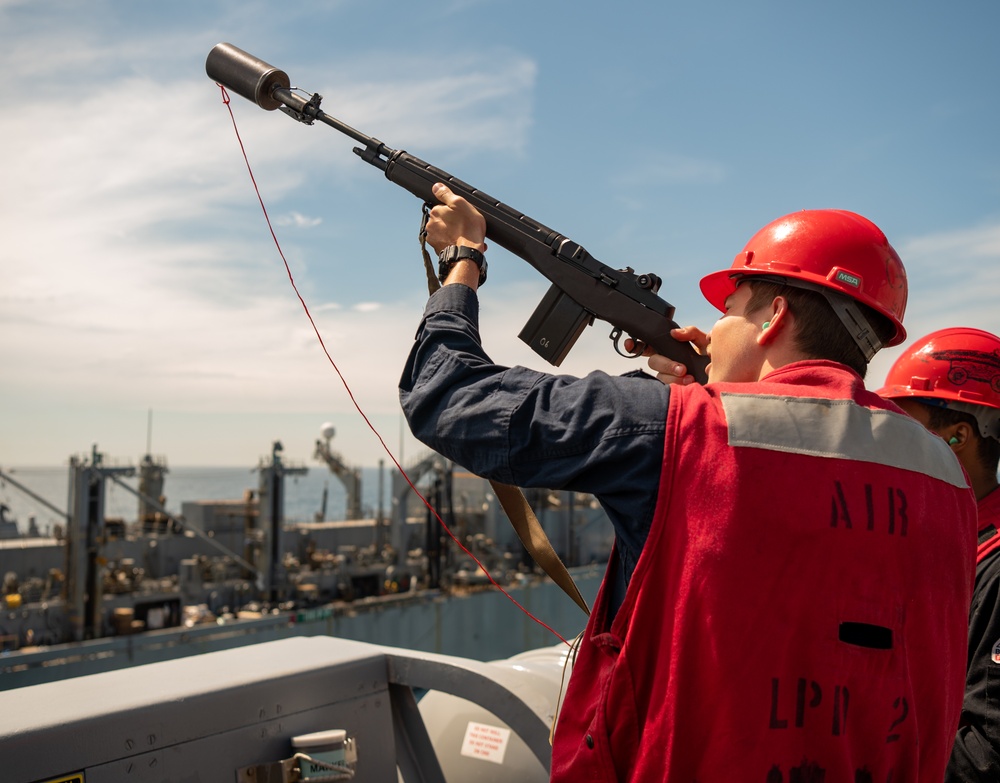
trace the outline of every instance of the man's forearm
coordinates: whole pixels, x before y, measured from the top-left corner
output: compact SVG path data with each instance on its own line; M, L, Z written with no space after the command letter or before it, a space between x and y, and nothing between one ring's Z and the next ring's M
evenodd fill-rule
M447 285L434 294L428 304L400 381L400 399L404 413L415 437L436 451L483 476L508 481L503 435L504 429L493 393L506 369L493 364L480 345L478 329L478 301L474 292L464 285Z

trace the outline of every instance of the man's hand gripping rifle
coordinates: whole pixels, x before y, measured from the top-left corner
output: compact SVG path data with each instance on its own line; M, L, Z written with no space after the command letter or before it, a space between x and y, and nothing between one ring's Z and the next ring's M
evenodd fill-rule
M394 150L320 110L321 95L304 96L291 87L286 73L227 43L219 43L208 55L205 68L210 78L269 111L278 108L302 123L313 124L317 119L360 143L353 151L364 160L384 171L387 178L432 206L438 202L430 190L439 181L474 205L486 219L488 238L531 264L553 284L518 336L549 363L559 366L585 328L597 318L612 324L611 337L620 355L638 356L648 344L658 353L682 363L698 381L705 382L708 357L698 354L690 344L670 338L674 307L656 294L662 281L654 274L635 274L631 268L613 269L597 261L583 247L447 173L401 150ZM627 355L619 343L625 334L638 343L634 352Z

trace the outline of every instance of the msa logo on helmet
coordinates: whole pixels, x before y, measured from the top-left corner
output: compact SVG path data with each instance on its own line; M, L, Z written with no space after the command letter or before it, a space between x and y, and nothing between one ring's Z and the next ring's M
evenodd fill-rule
M851 286L851 287L860 289L861 285L861 278L842 270L837 270L835 277L835 281Z

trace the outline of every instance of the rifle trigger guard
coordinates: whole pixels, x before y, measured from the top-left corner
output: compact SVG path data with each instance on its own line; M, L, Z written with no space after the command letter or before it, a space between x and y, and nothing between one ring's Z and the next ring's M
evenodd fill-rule
M610 334L610 338L613 342L614 347L617 353L621 356L634 359L640 357L645 350L646 344L638 339L633 338L634 348L634 352L629 352L622 349L620 342L624 332L621 328L615 327Z

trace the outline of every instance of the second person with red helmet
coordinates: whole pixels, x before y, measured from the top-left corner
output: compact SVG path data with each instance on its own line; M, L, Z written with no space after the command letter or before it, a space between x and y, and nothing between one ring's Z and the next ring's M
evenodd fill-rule
M974 591L968 630L969 646L967 680L961 720L945 783L1000 781L1000 532L1000 491L997 474L1000 463L1000 337L976 328L959 327L940 330L914 342L893 365L879 394L890 399L944 440L956 454L970 478L978 503L978 544Z

